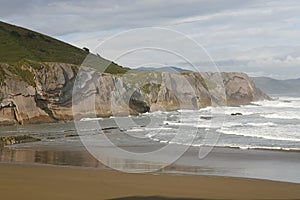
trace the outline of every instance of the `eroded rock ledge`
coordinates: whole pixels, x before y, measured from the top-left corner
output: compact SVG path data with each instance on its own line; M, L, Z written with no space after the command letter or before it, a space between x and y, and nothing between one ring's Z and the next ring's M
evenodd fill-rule
M236 106L246 104L258 100L269 99L269 97L256 87L251 79L245 73L183 73L151 72L132 72L120 75L103 74L96 71L91 68L84 68L79 71L79 67L74 65L59 63L43 63L37 65L23 64L17 72L12 66L5 64L1 64L0 69L0 124L5 125L34 123L55 122L64 121L73 119L72 105L76 107L77 118L86 117L92 114L103 117L118 115L136 114L146 112L160 110L193 109L197 109L209 106L220 105ZM83 104L83 100L86 105L93 105L93 111L88 110ZM74 84L77 93L73 95Z
M2 145L6 146L4 145L10 145L23 143L34 142L40 141L40 139L32 137L33 136L25 135L15 135L13 136L1 136L0 139L0 146Z

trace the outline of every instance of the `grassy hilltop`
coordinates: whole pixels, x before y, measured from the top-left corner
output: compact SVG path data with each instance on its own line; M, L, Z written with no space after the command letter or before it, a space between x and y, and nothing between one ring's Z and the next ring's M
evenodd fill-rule
M11 65L18 66L27 61L34 62L51 62L66 63L80 65L84 60L88 54L88 52L84 50L63 42L48 36L23 28L2 22L0 20L0 63L6 63ZM129 70L121 67L116 64L97 56L94 56L97 63L103 66L109 65L105 72L114 74L117 73L123 73Z

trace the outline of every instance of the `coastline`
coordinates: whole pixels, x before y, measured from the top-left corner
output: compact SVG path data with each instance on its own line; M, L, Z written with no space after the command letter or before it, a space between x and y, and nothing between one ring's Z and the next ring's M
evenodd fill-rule
M4 9L0 23L1 50L0 55L0 194L3 200L33 200L37 199L50 200L102 199L121 200L146 199L150 200L183 199L213 200L220 199L279 200L300 199L300 71L295 65L300 55L295 32L299 31L297 11L300 6L291 1L284 4L271 0L267 4L258 2L245 3L175 2L123 2L98 2L91 4L63 1L52 4L48 2L25 4L3 3ZM203 39L204 47L197 41ZM88 25L77 27L79 23ZM89 49L97 43L97 48ZM85 36L87 41L80 41Z
M300 174L299 170L300 166L300 154L297 152L271 151L263 150L245 150L229 148L221 148L215 147L210 154L203 159L198 158L199 147L191 147L183 156L174 163L167 167L158 171L158 174L200 175L251 178L285 182L296 183L300 183ZM51 142L46 145L41 142L30 143L26 143L22 145L13 145L5 148L0 151L0 163L7 163L31 165L32 164L43 164L63 166L78 167L93 169L103 169L105 170L110 169L94 158L85 148L76 137L67 142L61 143ZM152 166L146 163L142 164L138 161L130 160L127 158L117 157L119 158L111 158L109 165L126 170L130 170L151 169ZM163 146L160 144L154 144L143 146L129 146L124 148L129 151L139 152L152 151ZM157 159L162 159L167 155L162 155Z
M37 165L28 165L0 164L0 186L1 196L5 199L84 199L114 199L137 196L142 197L159 196L157 197L180 198L215 199L295 199L300 198L300 184L296 184L252 179L226 177L206 176L159 174L129 174L107 170L97 170L72 167L45 166Z

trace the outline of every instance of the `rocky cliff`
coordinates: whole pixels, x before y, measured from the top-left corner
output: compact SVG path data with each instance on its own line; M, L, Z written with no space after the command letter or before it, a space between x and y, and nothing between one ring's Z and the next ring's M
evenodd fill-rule
M23 63L18 66L5 64L1 64L0 69L0 125L35 123L56 122L70 120L74 118L73 111L75 111L76 117L98 116L105 117L116 115L136 114L150 111L161 110L192 109L197 109L209 106L222 105L236 106L249 103L256 100L269 99L269 97L259 90L245 73L193 73L185 72L179 73L157 72L143 72L131 71L125 74L113 75L99 72L91 68L86 67L79 70L78 66L70 64L56 63L32 63Z

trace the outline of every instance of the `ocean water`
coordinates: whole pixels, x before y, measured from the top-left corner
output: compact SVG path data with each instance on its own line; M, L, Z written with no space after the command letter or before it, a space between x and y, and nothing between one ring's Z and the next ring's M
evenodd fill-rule
M252 104L238 107L210 107L198 110L182 110L170 112L160 112L146 113L136 117L131 116L122 118L114 117L109 119L115 122L115 126L122 130L122 132L135 138L148 138L153 141L163 143L170 143L193 146L204 146L231 147L243 149L256 149L296 151L300 151L300 97L276 97L271 101L267 101L253 102ZM83 122L96 120L102 123L108 119L97 118L87 118L80 120ZM241 115L232 115L237 113Z
M272 101L267 101L253 102L252 104L238 107L210 107L198 110L182 110L170 112L155 112L142 114L138 116L99 118L85 118L80 120L81 124L97 122L104 131L95 130L79 131L79 135L85 135L97 133L104 133L115 143L120 146L151 145L154 143L187 145L196 147L201 146L228 147L244 149L278 150L293 151L300 151L300 97L277 97ZM71 136L77 135L78 131L72 122L60 124L47 124L16 126L0 127L0 131L1 135L29 134L42 140L40 143L46 145L49 143L62 143L75 139ZM240 113L243 115L231 115L236 113Z
M252 104L238 107L228 107L216 108L210 107L198 110L182 110L171 112L156 112L143 114L137 117L130 117L119 119L116 123L119 127L126 134L136 138L148 138L153 141L165 144L171 143L183 145L198 146L233 147L243 149L281 150L292 151L300 151L300 97L278 97L272 101L267 101L253 102ZM126 125L131 124L131 126L124 126L117 122L124 119ZM82 121L97 120L101 121L105 119L97 118L99 119L82 119ZM147 122L142 125L138 124L137 120ZM231 115L236 113L240 113L243 115ZM116 120L115 117L110 120Z
M89 118L81 119L81 123L85 123L96 122L100 124L99 128L107 129L107 127L112 128L110 134L115 133L119 133L119 140L113 141L117 146L138 145L148 145L153 143L170 144L174 144L198 147L206 146L211 147L217 147L247 149L274 150L295 151L300 151L300 97L274 97L274 100L270 101L253 102L252 104L238 107L210 107L198 110L181 110L170 112L164 112L160 111L151 113L146 113L139 116L117 117L112 117L108 119L100 118ZM80 134L85 136L88 132ZM238 113L240 115L232 115Z
M160 163L164 163L171 157L179 155L178 160L173 159L169 166L162 170L171 173L192 173L204 175L211 175L230 176L276 180L300 183L300 174L299 170L300 164L300 134L299 129L300 123L300 97L277 97L272 101L254 102L250 105L235 107L210 107L198 110L182 110L170 112L160 112L146 113L138 116L99 118L84 118L79 121L80 127L73 122L57 124L43 124L7 126L0 127L0 136L7 135L29 134L42 140L38 142L10 145L0 148L0 162L32 163L89 167L105 169L112 167L116 169L128 171L148 171L160 169ZM100 160L91 152L86 144L94 146L100 155L104 154L104 150L110 151L112 144L125 151L133 154L108 154L107 160ZM170 143L175 148L159 153L152 162L150 153L135 159L133 153L141 154L155 152L168 146ZM204 147L218 147L216 148L208 148L209 152L200 158L200 151ZM184 152L181 156L181 147L191 147ZM243 115L230 115L239 112ZM107 138L111 142L107 144ZM96 124L99 126L89 126Z

